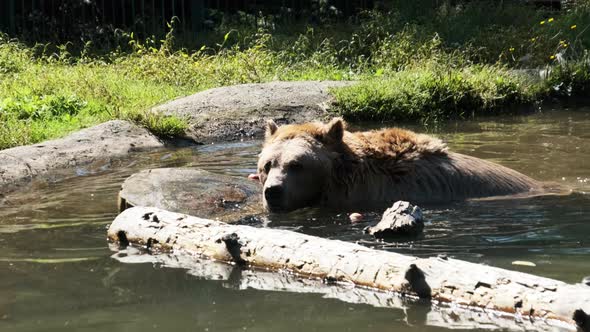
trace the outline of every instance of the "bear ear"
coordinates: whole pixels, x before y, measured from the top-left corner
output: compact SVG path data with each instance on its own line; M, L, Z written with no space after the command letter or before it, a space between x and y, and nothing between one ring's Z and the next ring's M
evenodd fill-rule
M339 117L335 118L333 118L326 126L325 137L329 139L330 141L334 142L338 142L342 141L345 128L346 125L343 119Z
M278 127L275 122L271 119L266 122L265 140L266 139L268 140L278 129Z

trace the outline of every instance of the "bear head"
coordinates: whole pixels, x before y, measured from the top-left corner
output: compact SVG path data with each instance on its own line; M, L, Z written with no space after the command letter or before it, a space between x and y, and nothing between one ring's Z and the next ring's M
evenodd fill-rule
M339 150L343 144L343 137L345 130L345 122L340 118L334 118L327 124L316 122L297 125L286 125L279 127L271 120L267 122L264 146L259 156L258 165L259 180L263 186L262 197L264 207L270 212L291 211L299 208L318 205L333 174L334 163L340 154Z

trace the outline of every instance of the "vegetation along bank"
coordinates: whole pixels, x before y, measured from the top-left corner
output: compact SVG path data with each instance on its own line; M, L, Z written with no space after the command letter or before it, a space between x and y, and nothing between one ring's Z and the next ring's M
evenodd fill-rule
M352 120L383 120L436 122L447 118L515 111L547 99L586 96L590 88L590 1L582 0L559 11L533 7L519 2L443 1L431 6L405 5L403 1L394 1L387 7L361 13L345 20L333 20L328 17L312 21L302 18L295 22L264 16L253 17L257 25L247 24L238 16L229 15L190 41L175 39L175 27L178 23L173 21L165 38L140 39L132 32L116 32L116 42L102 44L90 38L63 44L25 42L5 34L0 35L0 149L33 143L62 136L73 131L113 119L132 120L162 137L174 137L183 134L188 125L185 119L148 112L151 107L171 99L219 86L280 80L356 80L357 84L331 89L336 104L330 110Z

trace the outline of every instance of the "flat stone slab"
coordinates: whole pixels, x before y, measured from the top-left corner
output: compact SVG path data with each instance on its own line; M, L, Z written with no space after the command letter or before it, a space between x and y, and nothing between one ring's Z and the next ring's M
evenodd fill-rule
M77 175L78 167L98 168L112 160L124 157L135 151L164 147L164 143L146 129L122 120L113 120L93 127L81 130L63 138L44 142L37 144L6 149L0 151L0 195L6 193L30 182L36 178L46 177L59 179Z
M237 139L244 137L260 136L263 132L265 121L271 119L280 124L321 120L332 115L328 111L333 102L333 98L329 93L330 88L346 86L355 83L343 81L317 81L276 82L257 84L247 84L216 88L204 91L157 106L152 111L184 118L188 120L189 126L187 136L197 142L207 142Z
M188 168L163 168L141 171L126 179L119 194L119 208L121 212L129 207L138 206L151 206L196 216L230 222L236 222L248 216L258 215L262 213L261 194L261 189L258 183L247 179L212 173L204 170Z

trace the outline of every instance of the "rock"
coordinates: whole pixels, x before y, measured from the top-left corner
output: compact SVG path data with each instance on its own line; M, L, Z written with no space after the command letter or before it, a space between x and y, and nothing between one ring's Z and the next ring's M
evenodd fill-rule
M26 146L17 147L0 151L0 194L9 192L22 185L29 183L34 179L48 178L53 181L78 175L82 173L91 173L91 170L107 166L114 160L123 158L136 151L164 147L164 143L145 129L125 121L114 120L89 128L81 130L63 138Z
M164 168L148 170L137 173L126 179L119 194L119 208L121 212L127 208L134 206L152 206L176 212L182 213L229 222L236 222L250 216L262 213L260 188L258 184L243 178L217 174L202 170L187 168Z
M422 213L419 207L411 205L409 202L403 201L398 201L393 204L393 206L385 211L381 220L377 225L365 228L364 232L370 234L378 238L382 238L399 235L414 235L420 233L423 229L424 225L424 221Z
M359 213L351 213L349 216L350 221L353 223L357 223L362 221L363 219L363 215Z
M189 128L186 135L197 142L202 143L223 140L231 140L262 135L267 119L273 119L278 123L307 122L321 119L333 115L327 112L334 98L328 93L330 88L349 85L354 82L336 81L303 81L301 82L274 82L258 84L247 84L216 88L204 91L157 106L151 111L169 115L173 115L187 119L189 123Z

